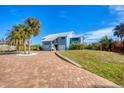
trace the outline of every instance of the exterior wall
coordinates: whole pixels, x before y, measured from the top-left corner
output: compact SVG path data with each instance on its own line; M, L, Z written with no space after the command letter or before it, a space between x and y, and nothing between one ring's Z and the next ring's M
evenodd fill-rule
M66 46L67 44L66 48L68 49L70 44L70 39L69 35L66 39Z
M58 46L58 50L66 50L66 46L67 48L66 43L66 37L60 37L58 38L52 42L53 44ZM48 51L51 50L51 42L42 42L43 51L44 50Z
M66 48L66 37L60 37L57 39L58 43L58 50L65 50Z
M51 46L50 42L42 42L42 46L43 50L50 51L51 47Z
M84 43L84 39L82 35L81 37L81 41L79 42Z

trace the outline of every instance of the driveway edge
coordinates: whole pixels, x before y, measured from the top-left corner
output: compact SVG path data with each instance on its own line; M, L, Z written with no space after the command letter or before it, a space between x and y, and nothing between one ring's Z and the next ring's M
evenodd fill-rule
M62 55L58 52L55 52L56 55L60 58L64 60L69 63L71 63L71 64L76 66L80 68L81 68L81 65L80 65L66 57Z

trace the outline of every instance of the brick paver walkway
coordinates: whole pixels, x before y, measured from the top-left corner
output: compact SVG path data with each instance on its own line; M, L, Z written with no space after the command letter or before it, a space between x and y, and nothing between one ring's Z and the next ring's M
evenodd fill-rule
M56 87L75 87L73 88L82 87L120 87L115 84L107 80L100 77L85 70L72 65L73 64L68 63L57 57L54 53L55 52L38 52L38 54L34 56L28 57L21 57L14 55L0 55L0 87Z

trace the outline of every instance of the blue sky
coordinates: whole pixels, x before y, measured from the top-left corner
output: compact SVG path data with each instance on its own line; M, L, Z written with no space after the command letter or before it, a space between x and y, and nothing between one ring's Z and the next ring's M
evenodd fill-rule
M65 32L73 31L77 34L83 34L85 37L85 42L94 42L98 40L102 37L106 35L115 39L117 37L113 37L113 33L112 30L114 27L116 25L124 20L124 6L99 6L91 5L83 6L85 5L79 6L42 6L14 6L10 5L12 6L0 6L0 38L4 38L6 33L10 30L12 26L17 24L19 23L23 23L23 22L27 17L31 16L37 18L41 23L41 32L39 36L35 37L33 37L33 44L41 44L41 38L49 34Z

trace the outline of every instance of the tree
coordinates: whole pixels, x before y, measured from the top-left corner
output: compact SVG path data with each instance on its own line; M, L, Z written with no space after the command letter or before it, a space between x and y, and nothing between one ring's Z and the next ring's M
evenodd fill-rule
M12 27L12 31L11 29L9 33L7 36L7 38L6 38L8 43L12 45L16 45L17 46L17 50L19 50L19 46L22 45L24 46L24 51L26 54L26 43L28 43L28 53L30 53L30 48L32 36L36 36L39 35L40 31L40 22L36 19L32 17L30 17L26 19L24 23L25 24L20 24Z
M111 47L112 39L107 36L104 36L104 38L103 36L99 42L101 43L101 46L102 50L111 50Z
M21 30L20 35L21 35L21 39L23 42L23 48L24 46L23 50L24 48L24 52L26 55L26 47L27 39L31 38L30 37L29 32L28 34L29 28L28 27L22 24L19 25Z
M32 17L27 18L25 21L25 25L29 28L27 30L30 37L29 39L28 37L28 44L29 48L28 49L28 53L30 53L30 48L32 36L36 36L39 35L40 31L40 22L36 19Z
M20 25L13 26L12 30L10 31L6 39L8 43L8 44L13 45L15 45L16 46L18 51L19 51L19 46L22 45L24 46L24 53L26 53L26 39L30 38L29 37L28 33L27 32L27 27L25 25L19 24Z
M7 41L10 45L14 45L18 48L16 49L19 50L19 45L22 44L21 38L20 29L18 25L14 26L13 27L6 39L7 39Z
M120 38L122 40L123 40L123 47L124 49L124 41L123 39L124 35L124 23L121 23L115 27L114 30L114 36L116 36Z
M114 36L116 36L120 38L122 40L124 36L124 23L120 23L120 24L116 26L113 30L114 32Z

